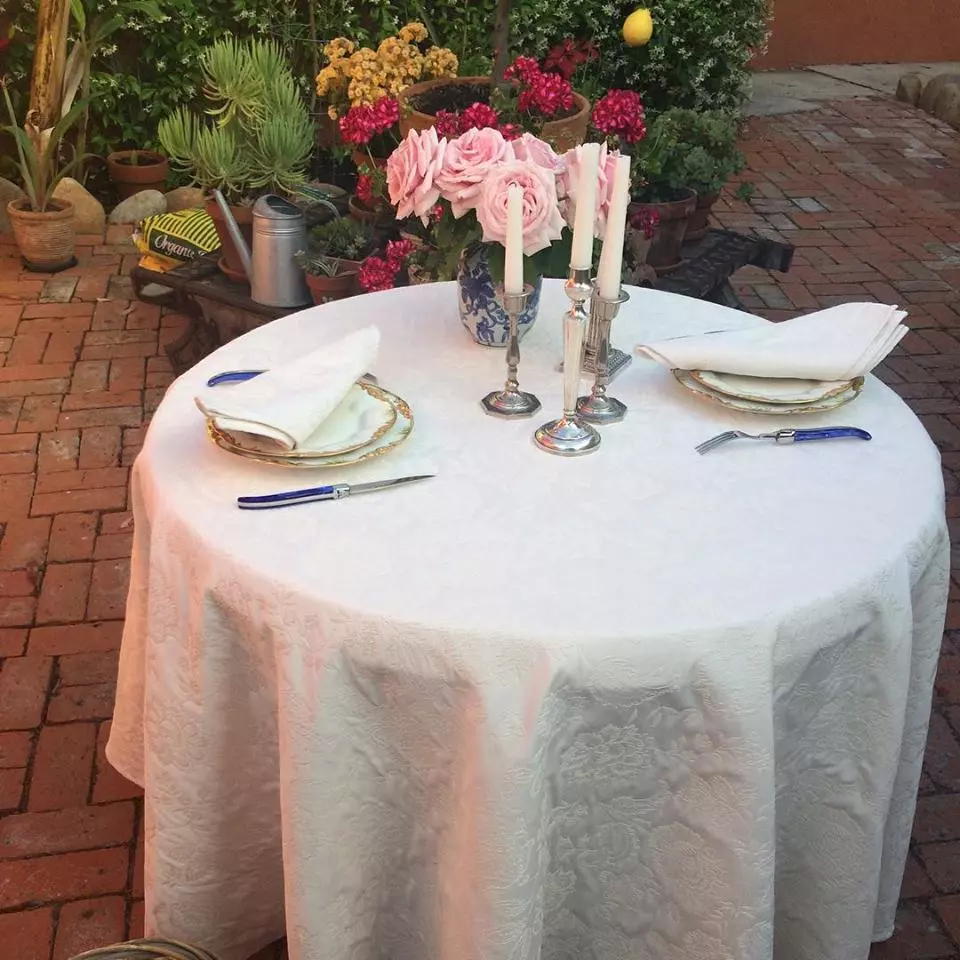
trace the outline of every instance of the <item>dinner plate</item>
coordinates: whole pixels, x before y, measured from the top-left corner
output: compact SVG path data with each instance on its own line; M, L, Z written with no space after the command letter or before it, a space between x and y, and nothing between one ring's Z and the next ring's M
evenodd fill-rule
M254 454L286 459L315 459L343 455L367 446L386 434L395 423L398 415L396 407L382 388L371 383L362 381L353 385L345 398L316 431L293 451L284 450L268 439L251 433L231 428L227 418L216 417L216 430L231 437L235 446Z
M863 388L864 381L861 376L852 381L847 389L816 401L800 403L764 402L731 396L715 391L693 377L691 371L673 370L674 375L678 382L695 394L707 400L741 412L769 415L804 415L824 412L838 408L856 398Z
M208 434L215 444L226 451L246 459L283 466L305 468L324 468L350 465L387 454L405 441L413 431L413 416L409 406L404 400L391 392L378 387L378 391L388 400L395 412L394 422L386 431L364 446L342 453L320 457L301 456L297 457L274 453L255 452L239 444L231 433L220 428L211 420L207 421Z
M689 373L694 379L715 392L739 399L776 404L803 404L817 402L845 392L851 388L852 381L826 381L784 378L767 378L694 370Z

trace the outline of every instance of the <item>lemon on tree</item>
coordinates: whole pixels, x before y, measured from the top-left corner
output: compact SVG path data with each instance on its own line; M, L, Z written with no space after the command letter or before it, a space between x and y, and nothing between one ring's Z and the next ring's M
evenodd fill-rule
M633 47L638 47L646 45L652 37L653 29L653 21L650 11L645 8L638 8L628 16L623 25L623 38L627 45Z

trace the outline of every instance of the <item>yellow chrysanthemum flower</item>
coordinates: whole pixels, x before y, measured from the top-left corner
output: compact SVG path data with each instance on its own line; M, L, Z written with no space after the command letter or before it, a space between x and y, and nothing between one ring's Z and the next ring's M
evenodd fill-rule
M327 112L328 117L332 120L337 120L339 115L336 107L332 105L328 107Z
M323 51L324 55L331 61L339 60L348 56L354 52L356 48L354 41L341 37L332 40L324 46Z
M411 43L420 42L427 39L428 33L424 25L418 21L414 21L405 25L398 33L399 38L406 43Z
M339 69L331 64L321 70L316 78L316 85L317 95L321 97L327 97L339 87L342 85L343 75Z
M431 47L423 57L422 72L435 78L454 78L458 76L459 62L457 56L448 48Z

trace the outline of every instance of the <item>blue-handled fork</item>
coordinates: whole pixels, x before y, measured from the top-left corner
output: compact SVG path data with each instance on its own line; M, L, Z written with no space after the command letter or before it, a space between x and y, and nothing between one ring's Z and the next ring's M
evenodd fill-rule
M778 445L800 442L835 439L854 438L868 441L872 439L871 434L859 428L843 426L831 427L800 429L782 429L772 432L760 434L751 434L736 430L730 430L720 434L696 446L696 452L702 455L730 441L738 439L772 439Z

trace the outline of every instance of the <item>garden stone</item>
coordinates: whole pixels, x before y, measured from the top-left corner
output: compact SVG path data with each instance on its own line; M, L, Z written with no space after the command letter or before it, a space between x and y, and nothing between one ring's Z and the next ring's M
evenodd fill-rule
M199 208L204 206L205 198L203 189L193 187L180 187L165 193L167 212L174 212L185 209Z
M933 115L942 121L947 123L955 129L960 130L960 83L947 83L942 89L934 105Z
M148 217L164 213L167 209L166 199L161 192L154 190L147 190L139 192L123 201L114 208L109 217L109 223L114 224L135 224Z
M76 233L80 235L102 235L105 230L106 218L104 208L100 202L80 183L73 178L65 177L56 185L53 194L54 199L62 200L73 204L75 217L74 222Z
M11 229L6 209L7 205L10 201L23 199L26 195L20 187L10 181L0 177L0 232L10 233Z
M923 81L919 74L915 73L908 73L901 76L896 91L896 99L913 105L917 105L921 95L923 87Z
M919 100L919 106L926 112L932 114L937 100L943 88L949 83L960 83L960 74L954 73L944 73L936 76L925 86Z

